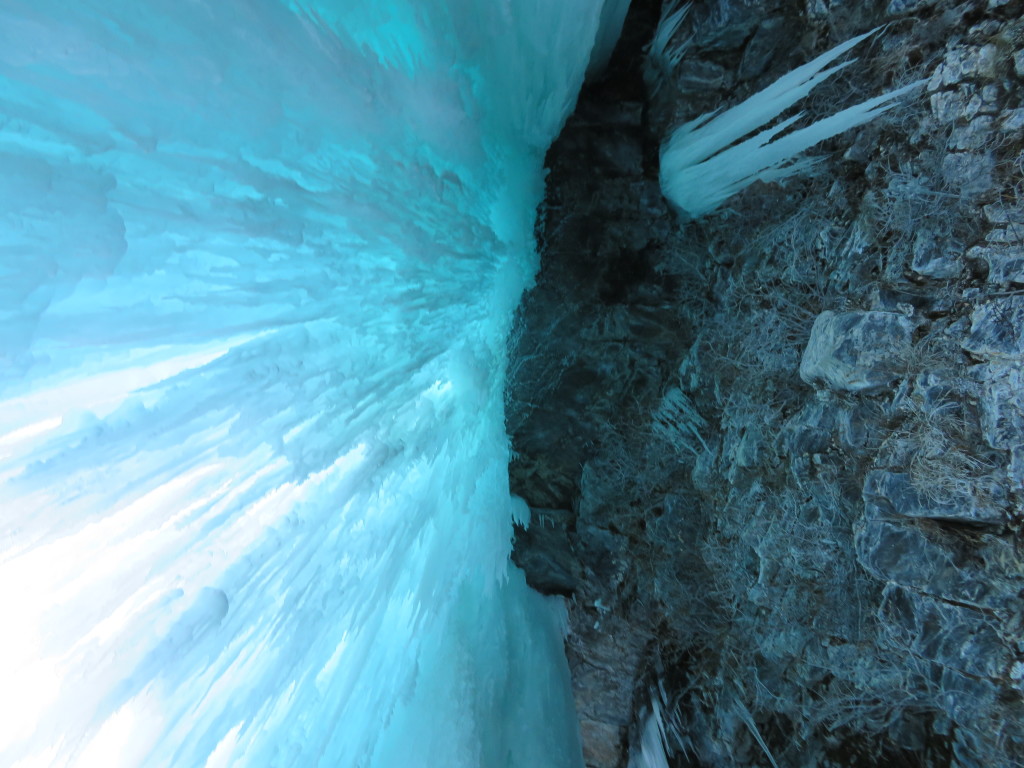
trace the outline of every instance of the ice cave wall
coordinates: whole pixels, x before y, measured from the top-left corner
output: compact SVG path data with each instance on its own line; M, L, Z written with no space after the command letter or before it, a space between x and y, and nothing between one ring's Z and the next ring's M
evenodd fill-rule
M541 157L574 104L603 15L596 0L329 3L232 0L215 3L13 0L0 7L0 483L0 764L18 766L576 765L581 760L555 601L528 591L520 572L507 566L512 520L529 512L509 496L502 396L506 336L513 308L534 270L533 218L542 190Z

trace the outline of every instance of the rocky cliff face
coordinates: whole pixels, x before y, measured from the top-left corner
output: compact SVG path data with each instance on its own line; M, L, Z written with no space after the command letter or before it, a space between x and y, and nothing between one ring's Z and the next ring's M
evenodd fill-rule
M535 508L535 522L517 543L516 556L537 588L572 596L570 654L588 766L624 766L636 718L654 680L661 679L678 726L669 740L676 766L1011 766L1024 764L1024 506L1024 8L1019 0L893 0L889 2L709 0L696 3L679 36L691 39L685 59L651 99L642 86L640 49L657 23L658 3L636 0L609 80L590 87L550 157L549 192L541 228L543 271L522 309L509 396L509 426L514 438L513 488ZM824 160L813 175L780 186L756 184L706 219L684 224L666 208L657 183L657 146L670 128L718 105L735 103L832 45L881 24L887 25L836 82L811 93L811 111L825 112L923 77L928 84L887 115L820 148Z

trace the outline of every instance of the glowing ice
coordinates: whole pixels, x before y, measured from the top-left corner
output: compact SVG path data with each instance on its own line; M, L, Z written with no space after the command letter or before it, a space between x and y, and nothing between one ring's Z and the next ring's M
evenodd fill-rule
M12 0L0 7L0 611L0 764L59 766L559 766L581 761L553 604L527 590L521 574L507 568L511 515L523 513L509 498L501 392L509 315L536 267L531 234L543 152L573 105L602 16L599 0L485 0L338 2L108 0L102 4Z

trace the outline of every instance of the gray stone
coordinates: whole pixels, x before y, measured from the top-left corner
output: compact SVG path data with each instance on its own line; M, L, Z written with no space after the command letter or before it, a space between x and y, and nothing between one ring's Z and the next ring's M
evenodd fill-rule
M960 83L956 89L942 90L932 93L929 100L932 114L939 123L946 124L972 120L979 115L996 115L999 111L998 103L1000 90L997 84L989 84L979 87L971 83Z
M711 6L709 15L695 25L695 45L699 48L710 50L733 50L740 47L755 29L765 10L763 0L716 0Z
M993 299L977 307L971 317L970 336L961 344L965 350L979 358L993 360L1024 361L1024 296L1007 296Z
M569 512L561 510L535 509L531 511L532 522L528 528L517 527L512 559L525 573L527 582L532 588L544 594L570 595L576 590L580 574L580 566L572 550L567 531Z
M1024 226L1024 209L1017 207L1011 207L999 204L984 205L983 210L986 221L995 225L1005 225Z
M987 443L992 447L999 450L1012 450L1024 443L1024 374L1019 365L1009 365L997 363L975 367L973 373L982 386L980 400L982 433Z
M965 89L955 90L943 90L931 94L929 101L932 114L939 123L950 124L966 116L967 107L969 102L969 96L965 93Z
M1004 228L996 228L989 231L986 236L986 241L991 244L1000 245L1013 245L1024 244L1024 226L1011 224Z
M993 117L985 115L981 115L971 120L968 124L954 128L950 136L948 147L953 150L964 151L972 151L981 149L991 143L992 135Z
M847 392L876 392L887 388L897 378L900 362L910 348L912 327L910 319L896 312L860 311L841 313L825 311L816 318L800 366L800 376L807 383Z
M711 91L723 88L729 79L725 69L719 65L705 60L692 60L682 62L677 70L676 81L679 87L684 90L695 91Z
M1000 128L1005 132L1014 133L1024 131L1024 107L1006 111L1000 124Z
M981 46L961 47L950 50L941 64L937 67L929 81L928 89L932 91L957 84L965 80L994 80L997 74L996 66L998 51L994 43Z
M999 679L1008 671L1011 661L1009 650L1000 640L998 633L981 611L939 600L890 582L884 589L878 615L892 641L919 657L932 660L944 667L964 674L982 678Z
M874 577L880 581L891 582L943 599L991 610L1002 609L1014 592L1004 592L1004 583L995 583L985 570L970 564L970 559L950 543L935 535L931 535L919 526L875 518L866 520L856 532L855 543L858 562Z
M979 196L984 195L992 191L994 187L993 175L995 166L995 159L990 153L980 152L954 152L943 156L942 169L943 180L953 189L966 196Z
M780 18L770 18L762 22L744 50L738 73L739 81L748 80L759 76L766 70L773 59L777 50L781 47L788 35L784 19Z
M916 273L926 277L938 279L948 279L958 277L964 268L959 258L959 254L946 243L938 240L933 233L922 231L916 236L913 248L911 269Z
M919 518L973 525L1001 526L1006 522L999 499L991 499L989 493L982 494L963 488L956 491L943 490L940 498L929 498L919 487L915 486L909 473L872 470L866 475L863 495L866 504L873 514L878 515ZM985 491L992 490L986 484Z
M1014 67L1016 74L1021 77L1024 77L1024 48L1015 53L1013 57Z
M886 10L887 15L901 15L911 13L915 13L921 10L932 7L936 4L937 0L890 0Z

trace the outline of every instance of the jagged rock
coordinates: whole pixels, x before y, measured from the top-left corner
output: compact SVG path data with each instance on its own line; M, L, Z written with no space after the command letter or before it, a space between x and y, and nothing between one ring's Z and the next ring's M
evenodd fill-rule
M879 391L889 386L898 375L899 362L911 345L912 322L902 314L874 311L837 313L826 310L816 318L800 366L800 376L807 383L840 391L869 393Z
M995 159L990 153L968 152L953 152L944 156L942 163L942 175L945 182L965 196L982 196L991 193L994 188L994 179Z
M913 248L911 268L916 274L937 279L947 279L954 278L960 275L963 269L958 253L951 244L936 237L933 232L923 231L916 236Z
M909 518L920 518L974 525L1002 526L1005 522L1005 516L999 499L990 498L988 494L980 495L970 493L965 489L953 491L943 490L941 499L929 498L913 483L911 474L881 470L872 470L866 475L863 495L869 516L901 516Z
M834 440L833 436L836 428L836 410L833 404L818 400L811 403L789 419L782 430L781 441L786 452L792 456L805 456L824 453L830 449Z
M715 0L710 11L709 19L697 25L694 43L698 48L709 50L732 50L742 45L758 25L760 18L767 15L765 5L772 6L778 4L774 2L766 3L762 0Z
M892 641L919 657L932 660L946 668L978 678L998 679L1008 672L1011 660L1009 650L1000 640L998 633L983 612L937 599L890 582L884 589L878 615Z
M785 41L788 34L784 19L775 17L767 19L761 23L745 48L738 72L738 79L742 81L754 78L762 74L772 61L777 51Z
M943 62L937 67L928 84L928 89L933 90L957 84L965 80L994 80L997 74L997 65L998 49L993 43L982 46L955 48L948 52Z
M677 71L676 81L682 90L699 91L712 91L725 87L729 79L724 68L712 62L697 59L682 62Z
M999 111L998 102L1000 90L996 84L989 84L979 87L971 83L961 83L956 90L943 90L932 93L929 100L932 114L939 123L948 124L972 120L979 115L996 115Z
M532 522L528 528L516 527L512 561L525 572L527 582L531 587L544 594L559 594L568 596L574 593L578 583L580 567L577 559L572 550L567 530L570 514L567 510L544 509L532 509L531 514Z
M855 536L857 561L874 577L884 582L892 582L943 599L994 610L1005 607L1008 597L1005 584L993 578L950 542L916 525L870 517L860 526Z
M983 206L984 217L986 221L994 225L1005 225L1024 226L1024 209L997 204L991 204Z
M971 120L968 124L954 128L947 145L950 149L960 151L970 151L979 150L990 144L992 140L993 117L986 115L981 115Z
M1017 108L1019 109L1009 110L1005 113L1000 125L1001 130L1010 133L1016 133L1024 130L1024 108Z
M1016 74L1020 77L1024 77L1024 49L1021 49L1014 54L1013 61Z
M1000 450L1012 450L1024 443L1024 373L1018 365L996 364L976 366L973 372L975 377L982 385L980 401L981 411L981 425L984 438L991 447Z
M917 12L934 6L939 0L890 0L886 10L887 16L900 15Z
M988 267L988 282L1001 285L1010 283L1015 284L1024 284L1024 248L1009 246L974 246L967 253L967 259L984 261Z
M962 345L965 350L979 358L1012 361L1024 361L1024 296L997 297L983 304L972 313L970 335Z

